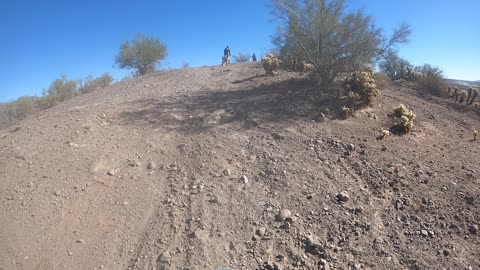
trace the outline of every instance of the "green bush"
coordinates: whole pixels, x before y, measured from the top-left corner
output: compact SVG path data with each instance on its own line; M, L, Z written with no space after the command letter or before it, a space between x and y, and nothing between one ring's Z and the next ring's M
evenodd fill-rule
M323 86L330 86L338 74L352 72L365 65L373 62L390 51L395 50L398 45L406 43L411 32L410 27L406 24L399 25L390 37L386 37L382 32L381 28L377 27L372 17L366 15L363 11L348 7L345 0L272 0L272 15L281 22L272 41L282 59L288 59L292 56L296 59L307 62L312 64L316 74L320 79Z
M48 89L45 89L42 91L43 97L48 107L51 107L59 103L78 95L77 86L77 81L72 80L68 80L67 76L63 74L59 78L52 82Z
M104 73L103 75L94 79L91 75L88 76L84 79L79 81L78 84L79 91L82 93L86 93L91 92L97 89L104 88L110 85L113 81L113 77L108 73Z
M155 71L155 66L159 64L166 56L167 52L166 46L159 41L159 39L146 37L142 34L138 34L134 41L126 41L121 45L119 53L115 58L115 62L120 68L135 69L135 75L140 76Z

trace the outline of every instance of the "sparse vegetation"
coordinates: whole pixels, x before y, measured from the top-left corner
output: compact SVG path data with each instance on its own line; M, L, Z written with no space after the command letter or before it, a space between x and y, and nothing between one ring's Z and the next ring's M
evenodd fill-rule
M408 74L409 74L408 70L411 65L408 61L399 57L395 51L389 51L385 56L383 60L379 64L380 70L389 77L394 80L403 79L408 79Z
M100 88L104 88L111 84L113 81L113 77L108 73L104 73L103 75L94 79L91 75L82 80L79 80L78 84L78 88L79 92L83 94L86 93L93 91Z
M167 51L167 47L157 39L152 37L147 37L140 33L133 41L125 41L121 46L118 54L115 58L115 62L121 69L135 69L135 75L141 76L155 71L155 67L166 57Z
M415 67L415 72L418 73L416 80L421 88L429 93L437 96L441 96L442 91L445 87L445 82L444 78L443 71L438 68L439 67L434 67L428 64L421 66Z
M379 96L380 92L375 83L373 76L373 69L369 66L360 71L355 71L351 76L346 78L343 85L344 90L347 95L352 95L357 96L360 100L368 105L372 105L373 103L374 97Z
M280 65L281 61L276 57L272 54L267 54L266 56L261 59L262 65L266 72L266 75L274 76Z
M325 87L331 85L338 74L344 72L352 72L375 61L381 56L392 50L399 44L406 43L411 32L410 27L402 23L394 32L390 38L386 38L382 33L380 28L376 27L372 18L366 15L360 10L347 13L345 0L273 0L273 15L284 23L274 38L273 42L282 58L293 58L300 61L305 60L313 65L316 73Z
M378 89L381 90L385 90L389 85L389 80L386 74L385 74L381 72L377 72L373 74L373 78Z
M414 125L414 121L416 117L416 115L404 105L400 104L398 107L394 108L394 115L400 118L401 122L394 125L404 134L408 134L413 129Z
M249 61L250 57L250 55L249 54L239 53L235 56L232 56L236 63L246 62Z
M23 96L14 101L3 104L0 104L0 129L7 127L25 118L36 111L39 110L39 106L38 102L40 98Z
M49 88L42 91L43 97L44 103L45 101L47 107L51 107L61 102L71 98L78 95L77 86L77 81L73 80L69 80L65 74L62 74L59 78L52 82Z
M34 113L56 105L61 102L69 99L75 96L93 91L97 89L103 88L109 85L113 82L113 77L108 73L104 73L103 75L94 79L91 75L84 79L76 81L74 80L69 80L65 74L62 74L59 78L52 82L48 89L42 91L43 97L36 97L24 96L19 98L15 101L9 102L5 104L0 104L0 129L7 127L21 120Z

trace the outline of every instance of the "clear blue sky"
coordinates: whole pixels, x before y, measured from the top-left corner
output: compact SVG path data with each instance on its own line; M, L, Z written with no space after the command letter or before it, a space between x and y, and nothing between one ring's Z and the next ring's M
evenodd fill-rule
M188 0L165 1L83 0L34 0L1 1L0 8L0 102L13 100L23 95L37 95L63 72L73 79L79 79L89 75L97 76L109 71L116 79L120 79L131 72L113 68L113 60L120 46L125 40L134 38L138 32L159 38L168 47L168 55L163 64L163 68L178 68L184 60L192 66L214 65L220 62L224 47L228 44L233 54L254 52L259 56L271 47L271 37L275 30L275 22L271 22L269 0ZM350 0L349 8L361 8L375 19L377 25L389 32L394 26L403 21L409 23L413 29L410 44L401 48L400 55L416 65L430 63L443 69L448 77L467 80L480 80L480 0L441 1L435 0L409 0L397 1L375 0Z

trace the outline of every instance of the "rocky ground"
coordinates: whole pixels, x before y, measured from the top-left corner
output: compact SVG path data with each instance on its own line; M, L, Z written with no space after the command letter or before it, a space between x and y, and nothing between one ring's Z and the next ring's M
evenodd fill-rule
M388 87L373 107L357 111L353 118L338 120L337 112L345 100L335 98L335 91L319 91L316 84L298 73L282 72L276 77L265 77L258 62L232 65L164 71L115 84L104 90L77 97L0 132L0 269L347 269L480 269L480 218L479 141L473 141L472 128L480 129L479 112L444 99L422 95L411 82L395 82ZM390 113L401 102L418 114L412 134L380 138L381 129L391 127L394 121Z

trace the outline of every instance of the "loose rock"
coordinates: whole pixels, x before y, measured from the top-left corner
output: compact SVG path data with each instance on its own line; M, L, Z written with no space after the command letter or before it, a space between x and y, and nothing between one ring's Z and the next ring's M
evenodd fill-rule
M349 195L347 191L343 191L336 196L338 200L338 201L342 202L346 202L350 199Z
M154 170L158 167L156 165L153 161L149 161L147 165L147 169L150 170Z
M467 203L473 205L475 200L473 196L466 196L465 199Z
M244 175L241 177L241 181L246 184L249 182L249 178L248 180L247 176Z
M476 234L478 231L478 225L471 225L468 227L468 231L472 234Z
M266 233L266 229L265 227L261 227L256 230L256 234L261 237L262 235L263 237Z
M291 211L287 209L282 209L277 216L277 220L280 221L285 221L286 219L291 217Z

